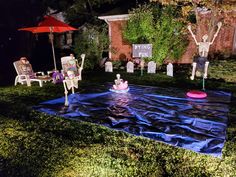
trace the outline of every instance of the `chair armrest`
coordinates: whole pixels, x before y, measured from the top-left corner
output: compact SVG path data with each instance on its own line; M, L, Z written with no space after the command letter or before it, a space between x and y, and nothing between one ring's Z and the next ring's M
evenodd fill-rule
M64 78L67 74L62 68L61 73L63 76Z
M25 79L29 78L29 75L21 74L17 76L22 77L26 78Z
M52 69L51 71L47 71L47 75L49 76L53 76L52 75L54 71Z
M40 75L44 76L45 75L44 72L40 72L42 71L34 73L37 75L37 74Z

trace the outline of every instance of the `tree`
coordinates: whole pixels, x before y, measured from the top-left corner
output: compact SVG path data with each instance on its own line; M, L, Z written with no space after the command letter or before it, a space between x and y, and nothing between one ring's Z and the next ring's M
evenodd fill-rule
M101 58L102 60L102 56L103 52L107 50L109 46L109 41L107 33L107 28L104 23L104 25L99 26L88 24L82 28L76 38L75 43L75 50L74 48L75 53L80 54L86 52L85 68L90 69L94 69L94 68L98 63Z
M196 5L210 7L208 8L216 7L221 9L225 9L232 10L236 8L235 0L150 0L150 2L158 2L164 5L168 5L172 4L173 5L188 5L192 4L194 6Z
M191 11L195 13L197 23L199 21L199 17L197 12L197 8L200 7L204 7L211 11L211 17L209 23L208 36L209 36L208 40L211 41L213 36L214 31L219 20L218 16L220 16L221 12L227 10L232 10L236 9L236 5L235 0L150 0L150 2L156 2L160 3L164 5L176 5L180 7L181 7L183 16L187 16L189 15Z
M87 23L94 23L94 21L97 17L99 15L107 11L114 5L115 5L120 2L125 1L123 0L75 0L43 0L44 5L61 12L64 12L68 21L73 25L81 25L86 22ZM133 1L135 0L130 0Z
M125 27L123 32L124 38L132 44L139 43L149 43L154 45L152 50L153 56L148 60L154 60L158 63L161 64L166 58L174 60L179 59L184 51L188 43L186 36L182 34L182 29L183 31L184 24L179 17L181 17L178 8L171 6L166 6L168 7L153 5L154 6L148 5L144 5L134 9L130 12L130 18L127 23Z
M154 25L154 18L152 10L150 7L151 6L143 5L145 6L140 6L137 8L130 11L130 17L123 33L125 39L126 39L131 43L146 43L151 41L154 37L155 28Z

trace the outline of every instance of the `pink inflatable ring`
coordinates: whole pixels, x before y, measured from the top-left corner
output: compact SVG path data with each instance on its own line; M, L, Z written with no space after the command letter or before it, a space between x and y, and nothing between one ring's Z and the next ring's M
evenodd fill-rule
M118 93L125 93L129 91L129 86L128 88L121 90L117 90L113 88L109 89L110 91Z
M202 91L193 90L188 92L187 91L187 96L191 98L199 98L200 99L208 97L207 96L207 94L206 93Z

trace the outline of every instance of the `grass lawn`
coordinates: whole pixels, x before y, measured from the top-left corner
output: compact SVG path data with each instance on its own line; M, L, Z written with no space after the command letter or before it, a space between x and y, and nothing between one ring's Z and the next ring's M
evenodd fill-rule
M145 138L135 136L122 132L113 130L106 127L90 123L77 121L67 120L59 117L47 115L33 110L32 106L46 100L62 97L64 92L62 85L55 85L51 83L46 84L41 88L35 83L31 88L23 85L4 87L0 88L0 177L34 177L32 176L43 177L49 176L57 177L102 176L100 177L111 176L142 176L146 177L173 176L179 177L184 176L227 176L236 176L236 110L235 99L233 98L230 107L229 119L227 133L227 139L223 151L223 158L221 159L183 149ZM201 80L190 81L187 76L188 71L176 73L175 78L170 78L160 71L156 74L145 74L141 77L139 71L133 74L129 74L120 71L122 77L130 83L135 84L152 85L165 87L194 88L201 88ZM93 86L94 83L103 83L109 81L113 81L117 72L112 73L96 72L87 72L84 75L78 91L83 93L85 86ZM236 81L225 82L222 77L228 75L224 73L221 77L213 75L206 83L207 89L216 89L230 91L235 97L236 93ZM213 65L215 68L219 65Z

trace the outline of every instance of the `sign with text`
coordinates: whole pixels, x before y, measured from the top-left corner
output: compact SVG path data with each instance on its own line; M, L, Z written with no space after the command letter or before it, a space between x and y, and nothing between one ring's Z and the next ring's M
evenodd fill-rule
M133 44L132 47L132 56L135 57L152 57L152 44Z

